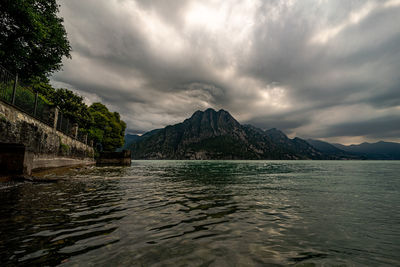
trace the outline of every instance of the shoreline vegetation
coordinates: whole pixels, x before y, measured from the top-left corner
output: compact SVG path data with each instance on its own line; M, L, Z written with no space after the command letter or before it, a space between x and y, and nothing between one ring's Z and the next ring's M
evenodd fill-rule
M84 102L84 98L71 90L63 88L56 89L51 85L49 77L62 68L62 61L63 57L70 58L71 47L63 23L63 18L59 17L59 6L55 0L36 0L34 1L6 1L0 5L0 16L3 26L0 35L0 59L1 65L5 70L3 72L7 74L7 79L1 80L1 86L5 99L11 97L13 83L18 84L18 98L29 107L33 107L35 100L35 94L38 93L38 109L40 110L40 104L53 106L57 106L60 110L71 122L79 124L79 134L88 135L88 139L93 140L96 154L101 151L113 151L123 145L126 125L117 112L110 112L103 103L93 103L89 106Z

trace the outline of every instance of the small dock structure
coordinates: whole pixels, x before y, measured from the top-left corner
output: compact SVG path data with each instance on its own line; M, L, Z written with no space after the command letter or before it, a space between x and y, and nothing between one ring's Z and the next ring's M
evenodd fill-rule
M96 161L96 165L99 166L130 166L131 164L131 151L129 150L124 150L121 152L101 152L99 156Z

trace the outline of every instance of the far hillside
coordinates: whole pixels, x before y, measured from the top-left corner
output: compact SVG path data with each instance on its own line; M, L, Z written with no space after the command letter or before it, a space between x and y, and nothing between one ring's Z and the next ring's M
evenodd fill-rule
M333 144L319 140L314 140L310 139L306 141L308 142L317 149L322 152L328 155L353 159L385 160L400 160L400 144L393 142L386 142L382 141L375 143L364 143L356 145L344 145L335 143Z
M364 143L357 145L351 145L347 146L339 144L333 144L338 148L347 152L362 156L363 156L369 159L390 160L400 160L400 144L393 142L387 142L381 141L374 143Z

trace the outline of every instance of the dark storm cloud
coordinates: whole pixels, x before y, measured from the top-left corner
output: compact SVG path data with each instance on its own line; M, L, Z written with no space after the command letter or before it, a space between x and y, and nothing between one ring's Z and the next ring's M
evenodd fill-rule
M255 33L255 47L246 67L248 74L264 80L277 82L290 86L292 98L307 102L307 105L317 105L321 102L331 105L349 101L349 96L371 90L365 97L378 106L380 98L374 99L384 91L393 88L394 82L398 86L398 78L400 34L399 28L392 26L400 23L400 8L372 10L366 18L358 23L347 25L336 37L329 40L325 44L309 43L315 33L315 15L323 10L307 10L300 8L286 9L285 23L278 23L267 26L260 24Z
M279 114L275 116L263 116L257 117L250 119L247 123L252 125L256 125L261 128L265 130L273 128L277 128L283 131L288 134L290 134L292 129L294 129L310 122L310 118L301 114L296 116L296 114Z
M53 84L62 84L80 92L91 101L103 101L121 114L128 124L129 131L139 133L181 121L192 114L196 110L210 107L228 109L241 123L250 123L262 128L279 128L288 133L305 137L326 137L357 136L371 139L388 138L399 140L396 129L382 131L367 124L379 117L381 121L388 121L380 129L400 116L400 79L398 73L400 66L400 28L394 25L400 25L400 1L283 1L237 0L220 2L183 0L175 1L151 0L71 0L61 2L61 11L73 50L72 59L64 61L64 70L52 76ZM355 132L348 125L368 125Z
M367 120L348 123L337 124L334 126L329 127L318 133L320 137L324 138L328 137L345 136L361 136L365 135L372 138L398 138L400 135L400 116L386 116Z

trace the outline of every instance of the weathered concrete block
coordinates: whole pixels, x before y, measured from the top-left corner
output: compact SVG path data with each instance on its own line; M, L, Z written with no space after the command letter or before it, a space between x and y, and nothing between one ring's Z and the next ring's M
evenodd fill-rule
M102 152L97 160L96 159L96 164L99 165L104 166L108 165L119 166L130 166L131 164L131 151L127 150L123 150L122 152Z
M32 162L33 158L31 154L26 152L25 146L21 144L9 143L0 143L0 175L22 175L26 174L30 176L32 167Z

